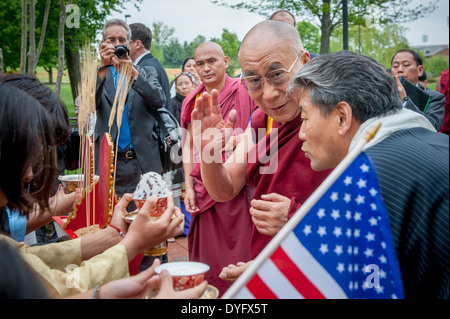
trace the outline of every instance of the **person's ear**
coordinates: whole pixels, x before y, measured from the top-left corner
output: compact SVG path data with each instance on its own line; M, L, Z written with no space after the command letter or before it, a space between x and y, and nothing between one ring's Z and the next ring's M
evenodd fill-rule
M310 55L310 53L306 50L304 50L301 55L300 58L301 62L302 60L303 65L304 65L310 61L311 60Z
M419 73L418 71L418 77L421 77L423 75L424 71L424 67L423 65L419 65L418 69Z
M339 122L338 133L338 134L342 136L344 135L351 130L353 122L353 114L351 106L346 102L342 101L336 105L335 109L334 109L338 117Z
M225 65L226 70L229 66L229 57L227 56L225 56L224 60L225 64Z

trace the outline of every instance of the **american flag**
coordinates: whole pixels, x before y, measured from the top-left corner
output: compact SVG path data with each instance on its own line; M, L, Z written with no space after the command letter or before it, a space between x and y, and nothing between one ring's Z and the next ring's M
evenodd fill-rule
M361 153L337 179L306 215L282 241L271 256L264 261L250 280L238 290L234 297L238 299L283 299L306 298L316 299L329 298L337 299L344 298L373 298L389 299L404 298L401 275L397 258L394 249L387 211L381 196L375 169L370 159L365 153Z

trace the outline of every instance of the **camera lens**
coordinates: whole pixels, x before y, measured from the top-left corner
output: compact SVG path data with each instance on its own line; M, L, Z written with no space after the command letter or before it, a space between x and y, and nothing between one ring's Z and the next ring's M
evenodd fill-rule
M115 53L118 58L121 59L125 58L127 53L129 52L128 47L125 45L119 45L115 47Z

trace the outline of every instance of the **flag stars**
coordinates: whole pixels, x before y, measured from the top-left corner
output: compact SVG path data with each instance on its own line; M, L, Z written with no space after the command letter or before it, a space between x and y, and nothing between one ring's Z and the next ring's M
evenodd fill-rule
M367 258L372 257L373 255L373 249L367 248L366 249L364 252L364 256L365 254Z
M343 253L343 249L342 245L336 245L334 250L335 254L339 256Z
M358 205L364 204L365 202L365 197L361 195L358 195L356 199L355 200Z
M377 209L377 205L375 203L371 203L370 206L372 210L372 211L376 211Z
M374 234L370 232L364 237L368 240L366 241L370 242L375 241L375 234Z
M382 264L387 264L387 258L383 255L382 255L378 258Z
M338 194L339 195L337 192L333 192L331 196L330 195L330 199L334 202L338 200L339 198Z
M339 210L332 210L332 214L331 215L334 220L336 220L340 217L340 213Z
M342 229L341 227L337 227L337 225L334 229L333 234L337 237L335 238L339 238L342 234Z
M351 211L347 210L345 216L347 220L350 220L352 217Z
M360 189L368 187L367 186L367 181L362 179L359 179L358 183L357 181L357 184Z
M345 266L344 263L338 263L338 264L337 268L336 268L338 272L342 274L345 270Z
M357 222L361 220L362 213L359 212L355 212L354 217L355 222Z
M378 194L378 191L373 188L371 188L369 192L373 198L374 197Z
M344 183L347 187L348 186L352 184L352 177L348 176L347 176L344 181Z
M345 194L343 199L347 204L350 203L351 199L351 195L349 194Z
M320 218L318 219L322 219L325 215L325 209L321 208L317 213L317 216Z
M352 234L352 230L349 228L347 228L346 235L348 238L351 238Z
M378 222L376 218L375 217L371 217L369 220L370 225L373 226L377 226L378 224Z
M370 169L370 167L368 165L364 164L360 166L361 171L364 173L368 173Z
M317 234L321 237L325 236L327 234L326 230L326 226L319 226L318 231L317 229Z
M328 247L328 245L326 244L321 244L319 250L323 255L324 255L329 252Z
M312 233L311 226L312 225L305 225L304 229L303 230L303 234L304 232L305 236L307 236Z

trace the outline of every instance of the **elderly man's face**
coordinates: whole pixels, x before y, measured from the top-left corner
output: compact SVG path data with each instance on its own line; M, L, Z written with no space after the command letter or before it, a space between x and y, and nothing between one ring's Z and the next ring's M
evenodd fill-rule
M123 26L119 25L112 25L108 27L107 27L105 31L105 37L103 40L103 42L109 43L115 46L120 45L127 44L129 45L131 41L127 39L127 31Z
M288 43L281 41L274 41L274 35L267 34L265 39L248 39L240 50L240 63L244 77L252 76L265 77L268 72L282 68L288 70L293 64L292 69L289 75L289 80L301 67L305 60L309 60L309 54L305 51L293 66L300 49L296 50ZM289 81L281 86L275 86L268 82L267 79L263 79L261 88L258 90L249 90L249 95L265 113L273 118L276 122L285 123L291 121L299 114L298 103L292 97L287 95L287 89L289 85Z
M305 156L311 160L311 168L316 171L320 171L336 167L345 156L348 150L348 144L344 143L339 134L341 118L337 110L334 110L327 116L322 115L320 109L311 102L308 91L302 90L299 95L299 107L301 111L302 122L298 137L303 141L302 149L305 153Z

